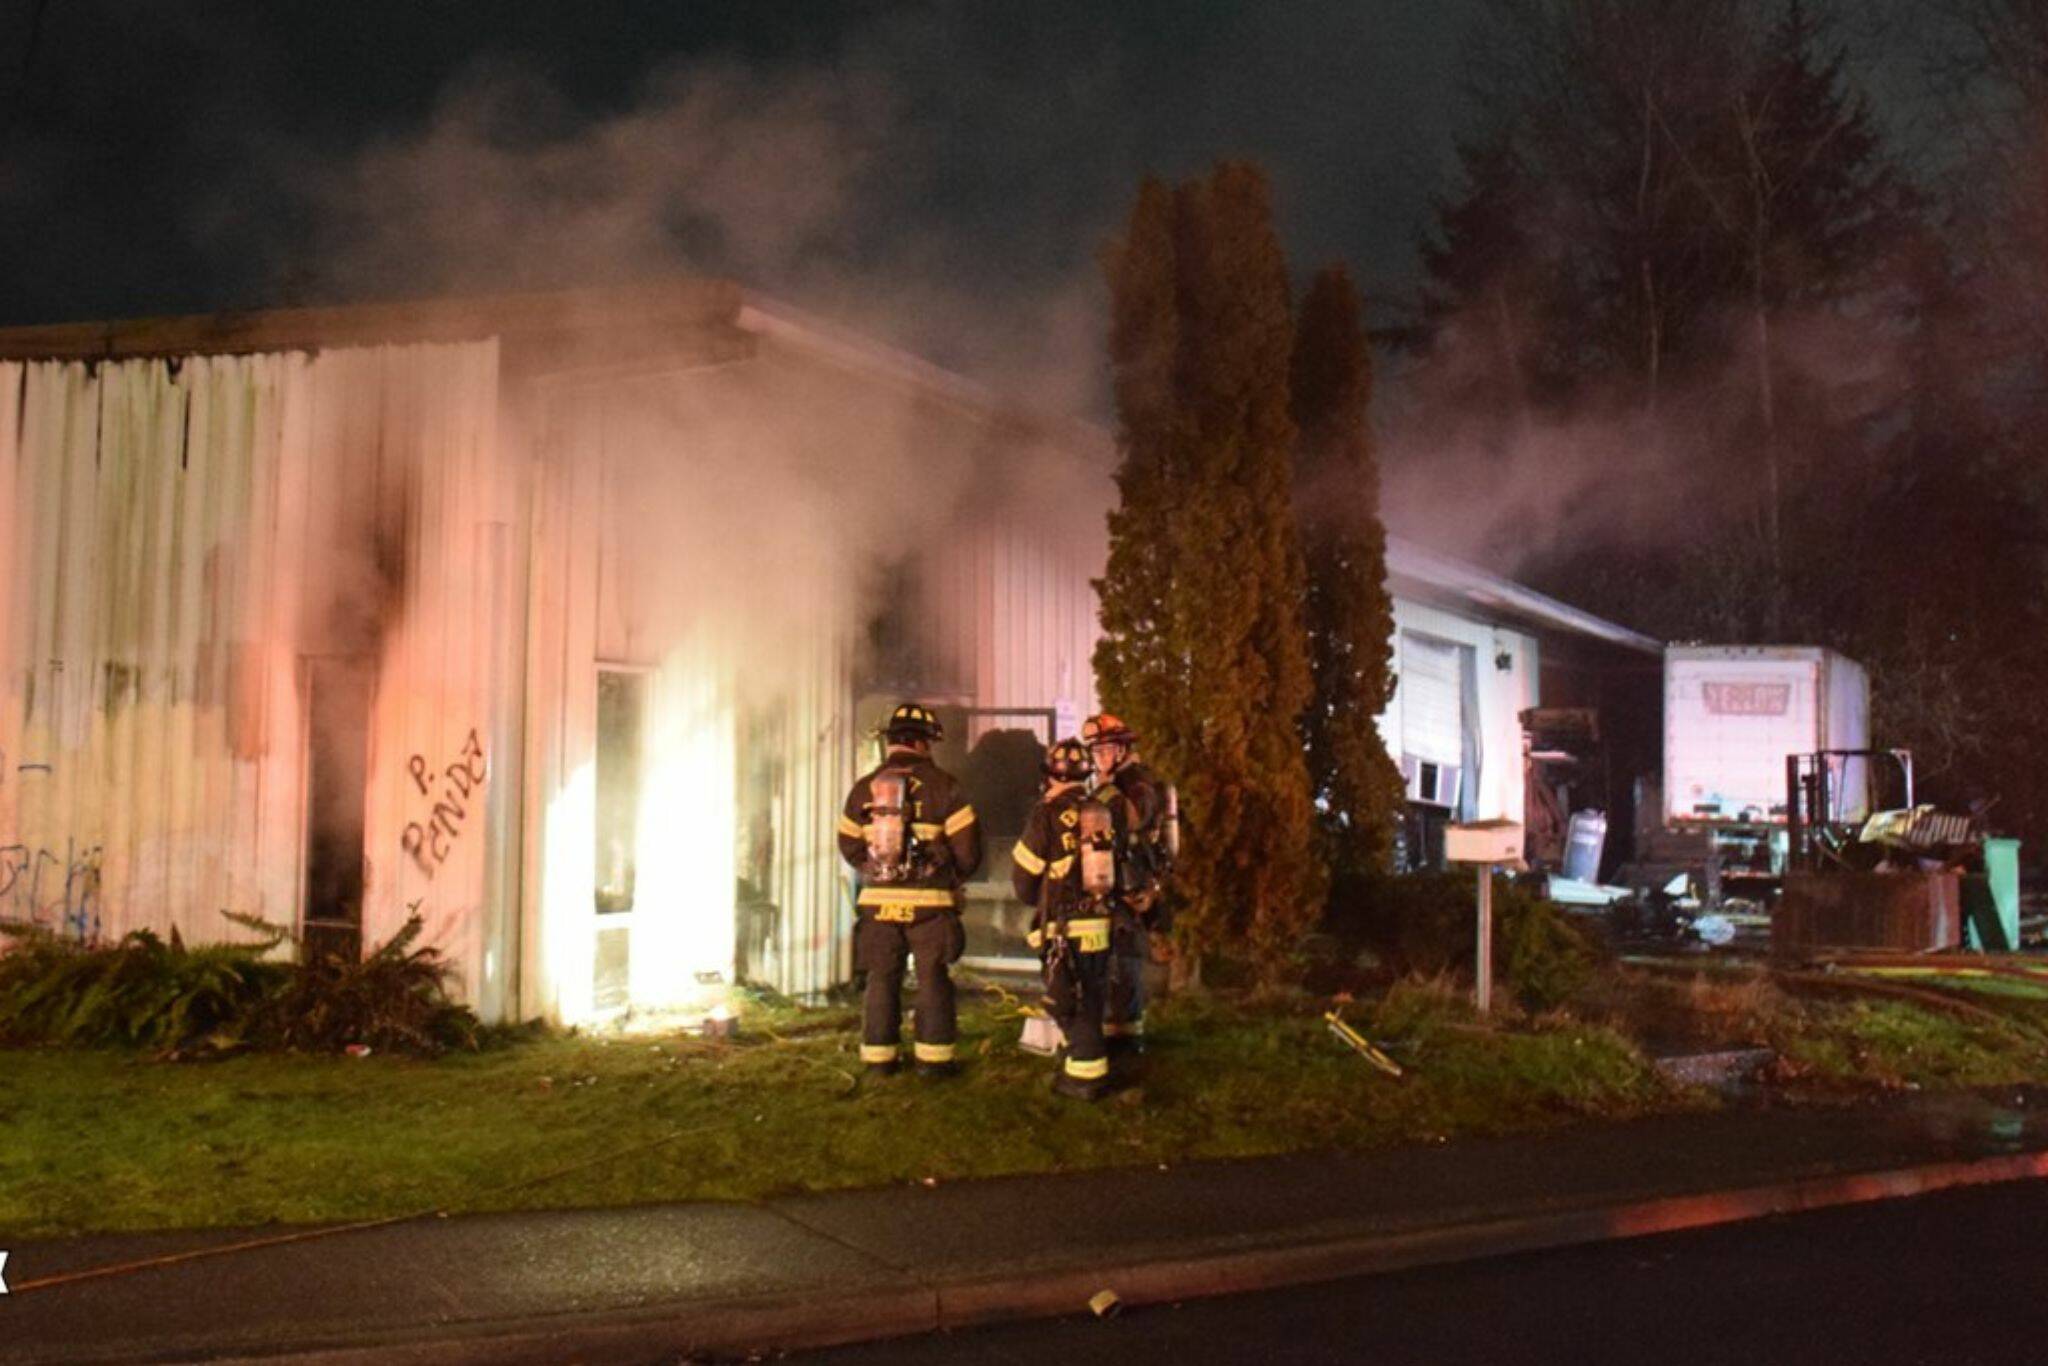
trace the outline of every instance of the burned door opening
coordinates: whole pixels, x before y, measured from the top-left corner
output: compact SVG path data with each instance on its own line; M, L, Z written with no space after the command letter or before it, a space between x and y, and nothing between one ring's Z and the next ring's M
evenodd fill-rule
M970 966L1029 975L1038 969L1037 953L1027 942L1034 910L1017 900L1012 889L1010 852L1019 842L1042 783L1042 762L1055 737L1059 719L1053 707L959 708L956 717L941 707L950 733L961 737L955 768L982 829L983 859L978 875L963 888L967 962Z
M360 958L365 880L365 823L369 734L375 667L367 657L334 656L309 658L307 713L307 795L301 941L305 958L329 956L352 961Z
M599 1012L623 1011L630 1003L631 940L636 900L639 819L642 793L647 677L645 670L605 666L598 671L595 788L595 928L593 1004Z
M880 763L886 751L881 734L890 711L903 697L922 697L940 718L946 737L932 748L933 762L958 779L977 817L983 852L980 869L961 887L966 945L962 962L970 968L1029 974L1038 972L1038 955L1026 942L1033 910L1017 901L1012 890L1012 852L1042 786L1042 762L1060 721L1056 707L1019 706L983 707L942 700L937 689L902 688L865 693L854 700L855 732L872 738L872 751L861 755L859 768Z

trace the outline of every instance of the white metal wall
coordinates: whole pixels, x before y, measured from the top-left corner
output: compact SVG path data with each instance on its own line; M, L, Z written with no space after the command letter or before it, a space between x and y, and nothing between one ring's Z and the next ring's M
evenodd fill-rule
M471 997L487 992L484 894L489 797L446 801L450 765L487 772L498 727L487 672L515 628L502 591L516 501L495 470L495 343L116 362L3 364L0 368L0 847L0 914L106 938L144 927L202 942L234 934L223 908L296 921L304 871L306 658L331 650L334 618L374 600L376 680L368 744L366 940L382 940L416 907L457 962ZM462 754L474 728L481 754Z
M1098 605L1091 581L1102 572L1107 551L1106 529L1100 517L1084 508L1069 516L1074 525L995 524L976 537L964 576L971 573L973 613L977 643L973 675L978 705L1002 707L1054 707L1061 736L1076 734L1081 719L1098 709L1092 653L1100 634Z

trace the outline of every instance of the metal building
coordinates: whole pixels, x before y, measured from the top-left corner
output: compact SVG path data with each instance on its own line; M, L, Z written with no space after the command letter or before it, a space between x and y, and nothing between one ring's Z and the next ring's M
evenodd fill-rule
M1032 797L1039 751L1096 707L1091 663L1114 451L1097 428L1024 418L962 378L715 281L610 290L0 331L0 916L103 939L143 927L202 943L242 933L222 912L256 915L348 952L385 941L416 913L485 1017L586 1021L624 1010L692 1004L736 977L804 998L850 976L851 888L831 838L840 800L888 706L909 695L937 706L949 727L940 760L967 780L992 855L968 895L971 959L1022 959L1023 912L1008 898L1006 858ZM1389 557L1400 690L1381 727L1419 805L1447 817L1521 814L1520 711L1536 704L1549 655L1579 642L1653 654L1656 645L1467 565L1395 541Z
M0 915L101 938L144 927L197 942L235 937L227 910L299 927L310 942L376 945L418 913L482 1014L584 1020L626 1007L684 1004L733 974L800 996L847 977L850 900L829 833L872 715L905 690L944 705L966 745L1023 730L1043 739L1092 708L1090 575L1100 571L1100 517L1068 518L1068 491L1099 505L1109 464L1096 434L1023 423L975 387L900 354L764 305L723 284L693 282L626 290L0 331ZM1062 486L1011 487L1017 468L1062 470Z

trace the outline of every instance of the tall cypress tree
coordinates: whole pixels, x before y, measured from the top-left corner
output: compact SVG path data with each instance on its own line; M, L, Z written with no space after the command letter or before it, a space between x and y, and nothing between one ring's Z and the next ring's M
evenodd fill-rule
M1393 607L1385 582L1386 535L1379 514L1378 471L1367 419L1372 383L1371 361L1359 297L1348 271L1340 265L1325 269L1314 278L1301 306L1291 370L1291 406L1299 434L1296 477L1307 579L1306 618L1315 695L1303 724L1311 780L1334 874L1355 876L1388 869L1395 826L1404 798L1400 773L1387 753L1377 722L1392 697Z
M1175 267L1175 207L1173 190L1149 176L1142 185L1123 236L1104 253L1112 306L1110 341L1121 460L1116 477L1120 504L1109 513L1110 548L1105 578L1097 583L1102 633L1093 659L1102 697L1147 735L1156 757L1172 756L1188 685L1190 647L1181 602L1173 593L1177 526L1171 514L1180 504L1187 471L1178 444L1175 380L1180 335Z
M1305 574L1292 513L1291 457L1295 434L1287 398L1292 342L1286 267L1272 224L1266 180L1250 165L1226 162L1206 177L1169 190L1153 180L1143 186L1123 236L1107 253L1121 463L1107 574L1098 584L1104 633L1095 661L1102 698L1147 736L1151 753L1180 786L1189 836L1178 874L1181 948L1196 959L1223 949L1246 953L1269 985L1280 979L1297 938L1319 915L1327 874L1318 860L1308 775L1298 725L1312 694L1301 605Z

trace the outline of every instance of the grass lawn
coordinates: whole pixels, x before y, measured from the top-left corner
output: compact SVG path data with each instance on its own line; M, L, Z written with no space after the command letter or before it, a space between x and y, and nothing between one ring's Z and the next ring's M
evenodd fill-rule
M2048 1081L2048 990L2017 978L1936 972L1848 972L1775 977L1760 965L1710 961L1687 973L1642 973L1627 967L1607 973L1575 1008L1629 1038L1656 1040L1665 1051L1724 1046L1750 1046L1774 1049L1780 1060L1771 1077L1790 1098L1892 1090L1998 1086Z
M740 1041L565 1036L439 1059L248 1056L208 1063L165 1064L124 1052L49 1049L0 1052L0 1233L16 1238L105 1229L345 1220L432 1208L467 1210L752 1197L787 1191L1380 1144L1545 1125L1583 1116L1621 1117L1682 1102L1620 1037L1568 1021L1513 1034L1476 1029L1440 993L1416 989L1383 1002L1375 1033L1398 1041L1410 1075L1395 1081L1339 1045L1315 1013L1263 1014L1185 1002L1159 1007L1146 1085L1092 1108L1050 1094L1051 1061L1015 1049L1016 1019L979 1001L963 1014L964 1076L938 1084L907 1075L875 1082L860 1076L851 1011L745 1015Z
M1571 1011L1478 1026L1447 987L1409 983L1347 1013L1410 1069L1399 1081L1379 1073L1328 1034L1316 1005L1256 1011L1211 1000L1179 999L1155 1009L1153 1050L1144 1087L1091 1108L1049 1094L1050 1061L1017 1051L1015 1015L980 996L963 1013L964 1076L949 1082L864 1079L856 1059L852 1011L747 1011L738 1041L579 1035L539 1039L429 1062L390 1057L247 1056L206 1063L160 1063L130 1052L48 1049L0 1050L0 1241L94 1230L346 1220L434 1209L457 1211L755 1197L789 1191L1432 1140L1718 1104L1712 1096L1667 1085L1634 1042L1636 1018L1651 1003L1663 1030L1680 1014L1703 1024L1699 1043L1767 1042L1780 1049L1797 1084L1839 1088L1991 1084L2048 1077L2048 1034L2031 1024L2000 1025L1893 1000L1789 1001L1753 983L1644 981ZM1977 998L2003 1009L2010 996L1986 991Z

